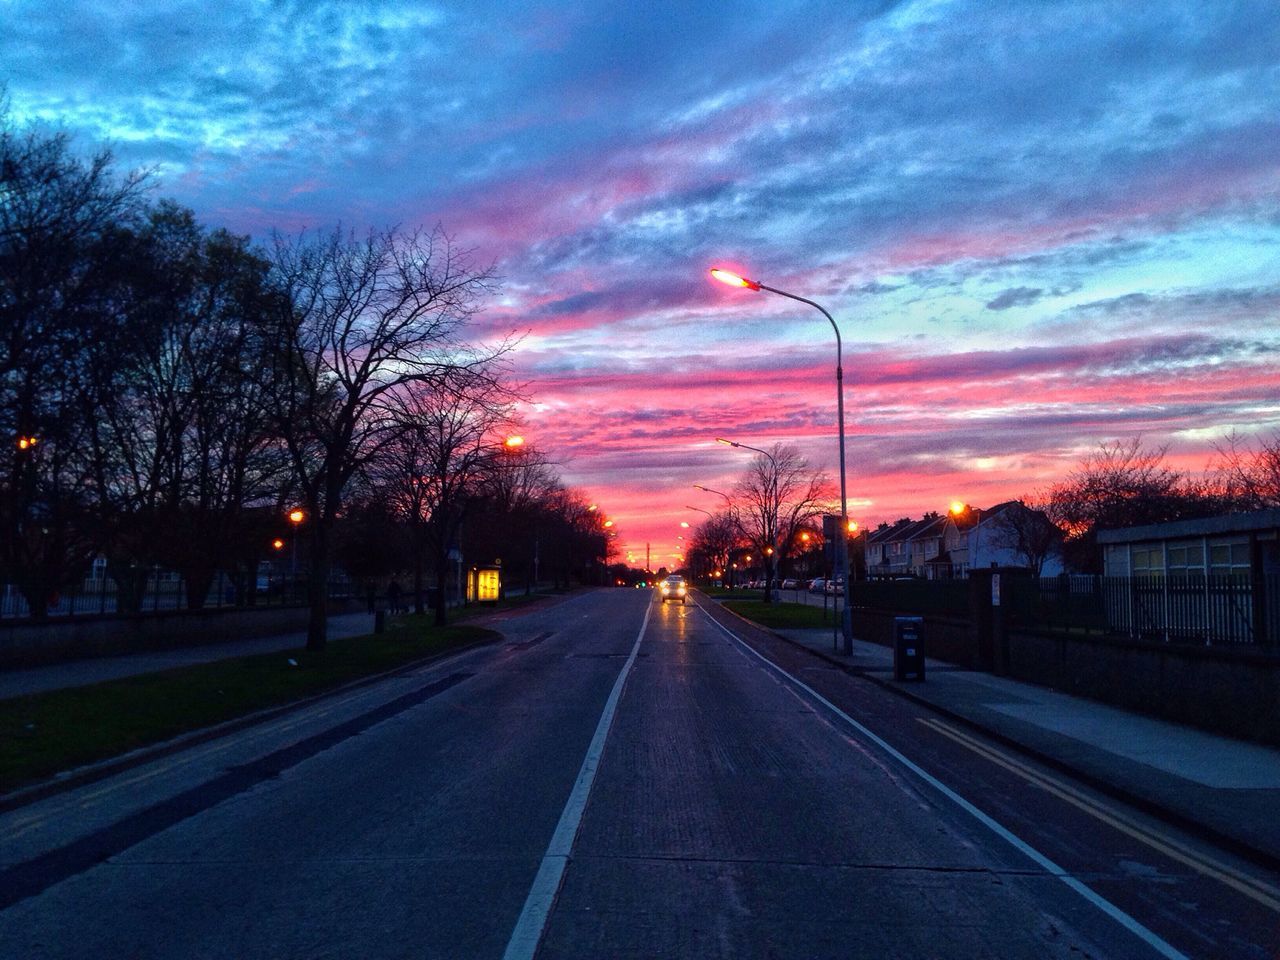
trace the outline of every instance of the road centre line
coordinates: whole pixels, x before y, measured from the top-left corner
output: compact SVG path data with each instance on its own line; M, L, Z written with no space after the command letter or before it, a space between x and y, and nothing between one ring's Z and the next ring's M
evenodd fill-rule
M919 722L1078 808L1097 819L1198 872L1222 883L1273 911L1280 914L1280 889L1190 848L1173 838L1156 833L1103 803L1087 796L1055 778L1032 769L1014 758L978 741L940 721L928 718L916 718Z
M707 613L708 618L722 631L774 671L786 678L842 719L855 730L932 787L1094 906L1147 944L1167 960L1189 960L1185 955L1134 918L1106 899L946 785L808 685L760 653Z
M616 679L599 721L576 780L549 843L504 953L504 960L532 960L546 928L585 809L624 686L635 661L654 606L650 603L629 656Z

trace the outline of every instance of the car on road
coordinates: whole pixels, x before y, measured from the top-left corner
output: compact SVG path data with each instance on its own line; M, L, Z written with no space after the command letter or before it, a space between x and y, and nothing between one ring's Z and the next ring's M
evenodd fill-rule
M664 605L668 600L674 601L678 599L683 605L686 601L687 588L684 578L680 576L669 576L660 583L659 590L661 601Z

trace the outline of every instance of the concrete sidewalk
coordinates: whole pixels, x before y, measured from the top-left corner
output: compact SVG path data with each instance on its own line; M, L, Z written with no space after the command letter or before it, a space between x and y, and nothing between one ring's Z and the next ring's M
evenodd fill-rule
M54 690L82 686L105 681L213 661L302 648L306 642L306 630L251 639L231 640L183 648L84 659L43 666L0 672L0 700ZM374 615L361 612L328 617L328 639L335 640L373 633Z
M1223 737L1031 685L927 658L924 681L894 681L892 649L856 640L851 657L835 652L830 629L773 631L835 664L977 728L1130 803L1277 867L1280 863L1280 750Z

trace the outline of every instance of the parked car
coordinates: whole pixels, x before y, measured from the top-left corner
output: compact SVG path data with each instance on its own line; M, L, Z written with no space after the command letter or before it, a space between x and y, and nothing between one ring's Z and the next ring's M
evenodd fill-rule
M792 578L781 580L779 587L781 589L793 590L798 589L798 583L796 579Z
M827 580L824 578L816 578L808 582L808 589L810 593L816 593L820 594L826 591Z

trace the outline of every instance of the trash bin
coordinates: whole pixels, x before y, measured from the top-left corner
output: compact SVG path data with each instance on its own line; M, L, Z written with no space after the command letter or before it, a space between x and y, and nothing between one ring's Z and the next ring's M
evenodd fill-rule
M894 679L901 681L911 676L920 681L925 680L925 660L923 636L923 617L894 617Z

